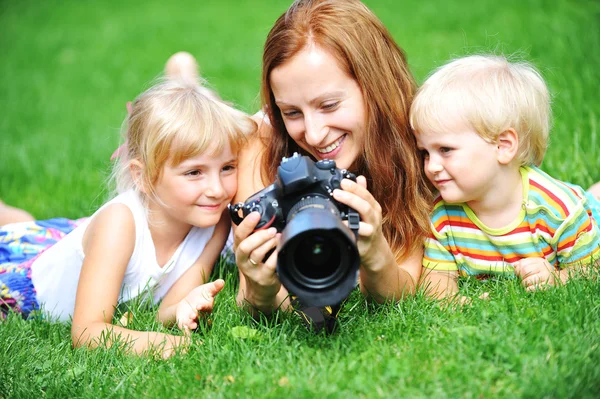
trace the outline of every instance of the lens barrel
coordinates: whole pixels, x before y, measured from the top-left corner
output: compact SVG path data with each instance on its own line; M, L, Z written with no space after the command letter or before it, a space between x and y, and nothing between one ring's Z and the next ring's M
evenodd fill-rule
M327 198L315 196L301 199L289 212L287 224L282 233L278 254L277 272L282 283L289 291L297 296L304 305L311 306L323 306L339 304L347 297L357 284L360 259L353 234L347 226L343 224L336 206Z

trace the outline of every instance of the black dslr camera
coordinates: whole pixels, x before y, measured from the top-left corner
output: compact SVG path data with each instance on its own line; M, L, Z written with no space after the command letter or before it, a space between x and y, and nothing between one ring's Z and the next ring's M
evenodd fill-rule
M332 196L333 190L340 187L341 179L346 178L356 181L356 177L349 171L337 169L334 161L330 160L313 161L308 157L296 153L290 158L283 158L278 170L278 176L274 183L248 198L245 203L239 203L228 208L233 221L237 225L249 214L254 211L259 212L262 216L255 230L276 227L282 235L278 250L277 273L282 284L304 304L310 306L322 306L339 304L347 297L357 283L360 259L356 243L359 224L359 215L355 210L335 200ZM348 219L348 226L341 222Z

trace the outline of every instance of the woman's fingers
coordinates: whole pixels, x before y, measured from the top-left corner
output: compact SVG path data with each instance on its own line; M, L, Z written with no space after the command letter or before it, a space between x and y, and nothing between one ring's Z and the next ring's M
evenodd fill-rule
M236 247L249 236L251 235L260 220L260 214L257 212L252 212L245 217L239 225L235 228L234 235L234 244Z
M265 263L264 264L267 269L274 273L275 273L277 264L277 257L278 255L276 250L274 250L268 257ZM281 233L278 233L275 238L275 247L273 248L276 248L279 243L279 241L281 237Z
M265 260L265 256L273 249L277 246L277 240L276 236L274 236L268 240L258 247L251 252L249 258L253 260L256 264L261 263Z
M341 186L343 190L336 189L333 193L335 199L340 202L356 210L360 215L362 220L370 224L379 224L381 219L381 206L367 189L361 185L348 179L343 179Z
M260 230L254 233L239 243L236 252L236 257L239 261L243 262L249 259L249 255L254 251L266 243L274 238L276 234L276 229L272 227L266 230ZM253 261L257 263L263 259L253 259Z

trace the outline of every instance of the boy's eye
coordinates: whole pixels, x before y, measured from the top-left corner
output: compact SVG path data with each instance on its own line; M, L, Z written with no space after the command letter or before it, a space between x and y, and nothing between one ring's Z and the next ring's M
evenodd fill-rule
M224 166L222 170L226 172L231 171L237 170L236 169L236 165L228 165Z

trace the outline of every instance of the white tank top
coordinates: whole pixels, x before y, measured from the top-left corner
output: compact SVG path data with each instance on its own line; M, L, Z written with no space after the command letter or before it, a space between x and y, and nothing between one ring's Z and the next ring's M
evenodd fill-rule
M118 301L121 303L147 293L155 303L162 299L179 277L192 266L201 254L214 231L214 226L207 228L193 227L167 263L162 268L157 264L156 253L148 225L146 210L136 192L131 190L117 196L106 204L87 220L45 252L31 266L31 278L37 294L37 299L40 306L54 318L64 321L71 319L74 311L76 291L84 257L82 239L91 219L108 204L121 203L129 207L134 217L136 236L134 250L125 272Z

